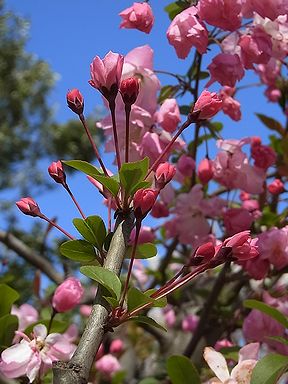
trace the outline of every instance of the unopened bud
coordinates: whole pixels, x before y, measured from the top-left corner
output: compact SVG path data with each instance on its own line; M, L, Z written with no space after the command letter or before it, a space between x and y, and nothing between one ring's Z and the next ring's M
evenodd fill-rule
M66 184L66 175L63 169L63 166L60 160L56 162L52 162L50 166L48 168L48 172L51 177L55 180L55 182L59 183L65 186Z
M198 247L191 260L190 265L199 265L203 263L209 262L213 257L215 253L215 249L214 245L210 242L205 244L204 244L199 247Z
M277 195L283 192L284 192L284 186L283 182L279 179L275 179L272 183L269 184L267 188L270 193L274 195Z
M42 216L40 209L37 203L30 197L25 197L27 198L22 198L22 199L16 202L17 207L19 208L21 212L27 215L33 216L34 217L38 217Z
M202 159L198 167L198 175L199 179L202 184L206 184L213 178L213 174L212 161L206 158L205 158L203 159Z
M135 103L139 93L139 80L135 77L129 77L131 78L124 79L121 83L120 88L120 92L122 96L123 101L125 104L130 106Z
M66 96L67 100L68 107L75 113L79 115L80 115L83 113L84 107L84 100L82 95L78 89L72 89L72 90L68 92Z
M146 189L141 189L136 192L133 199L133 203L135 215L136 219L143 219L148 213L152 208L154 205L158 195L158 191L148 188Z
M222 107L222 99L216 94L218 93L212 92L212 93L206 90L204 90L199 97L194 106L192 114L198 114L197 118L200 120L210 119L220 111Z
M166 162L159 165L155 173L155 177L156 187L158 189L163 189L167 183L169 183L173 178L176 172L176 170L175 166L172 165L167 162Z

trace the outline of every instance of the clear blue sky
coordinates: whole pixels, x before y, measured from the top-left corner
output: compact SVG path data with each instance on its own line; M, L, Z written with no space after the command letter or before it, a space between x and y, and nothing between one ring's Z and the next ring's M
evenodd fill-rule
M189 66L192 54L185 60L178 60L173 47L168 44L165 34L170 22L167 15L163 10L164 6L168 4L173 0L150 0L154 12L156 21L150 35L134 30L119 30L120 19L118 13L132 4L133 0L88 0L84 1L70 0L50 1L36 0L7 0L6 4L8 8L30 20L31 25L27 50L34 53L49 63L53 71L57 73L59 78L50 99L51 105L55 106L55 114L58 121L65 121L71 117L71 112L66 106L65 97L67 90L75 87L79 88L85 97L86 111L91 111L102 102L96 91L88 85L89 75L89 65L95 55L103 56L110 50L124 54L137 46L148 44L155 50L155 68L173 72L184 73ZM262 135L265 129L252 113L256 111L266 113L271 116L279 116L279 106L269 103L267 112L267 101L261 94L261 89L241 91L237 97L243 105L243 120L238 123L232 121L221 113L217 119L225 123L224 138L238 138L249 135ZM60 218L59 222L72 231L71 219L77 215L64 192L58 190L37 198L42 207L44 212L51 216L57 214ZM95 190L86 182L87 187L79 189L79 185L83 186L83 176L74 178L71 184L84 209L87 213L96 214L104 211L100 203L101 199L95 200ZM250 70L250 74L245 80L245 84L257 81ZM161 77L162 85L169 84L171 78ZM28 223L31 219L27 217L23 219Z

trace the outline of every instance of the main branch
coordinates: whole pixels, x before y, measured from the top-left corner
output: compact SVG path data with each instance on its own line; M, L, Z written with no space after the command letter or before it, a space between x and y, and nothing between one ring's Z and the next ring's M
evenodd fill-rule
M63 362L59 361L54 364L53 370L54 384L87 384L90 370L95 358L98 349L103 339L105 332L105 327L109 313L107 306L107 302L102 298L101 288L98 289L93 307L84 331L77 348L72 358L69 362ZM132 213L126 217L118 217L116 224L116 229L112 238L110 246L103 267L119 275L125 255L128 241L134 222Z

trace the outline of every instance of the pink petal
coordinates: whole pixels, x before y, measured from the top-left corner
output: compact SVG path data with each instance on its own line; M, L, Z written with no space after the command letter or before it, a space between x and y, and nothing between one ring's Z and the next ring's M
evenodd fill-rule
M209 366L210 368L222 382L229 379L230 377L226 361L223 355L212 348L207 346L204 350L204 358Z
M239 352L239 359L238 363L240 363L246 360L258 360L258 356L260 344L258 343L250 343L241 348Z
M244 361L236 365L233 369L231 373L231 378L235 379L236 383L239 384L250 384L250 383L252 372L257 362L256 360L244 360Z

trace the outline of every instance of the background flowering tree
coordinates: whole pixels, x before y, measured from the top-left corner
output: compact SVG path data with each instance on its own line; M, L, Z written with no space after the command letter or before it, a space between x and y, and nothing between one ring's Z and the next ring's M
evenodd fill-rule
M12 305L20 295L7 284L0 285L3 301L0 320L2 350L0 368L3 380L27 378L28 382L51 382L58 383L114 382L145 383L276 383L287 370L287 299L288 229L286 220L287 138L287 87L285 78L287 50L288 3L284 1L199 0L175 2L164 8L172 21L167 31L167 38L178 58L187 62L186 74L180 75L153 68L153 50L147 45L137 47L124 56L110 51L102 58L96 56L91 63L89 84L102 94L108 113L96 126L105 136L105 150L115 155L114 164L109 164L96 145L91 128L85 116L84 97L77 88L67 92L67 106L79 117L79 129L86 133L95 157L95 165L80 159L52 162L48 169L50 177L68 193L80 215L73 220L76 236L72 235L53 219L46 216L32 197L23 197L16 204L23 213L48 223L48 229L56 228L67 238L60 246L61 257L68 259L63 274L36 253L25 258L60 286L44 295L39 291L39 279L35 279L37 300L17 306ZM252 72L265 87L265 95L270 102L278 103L283 113L282 122L259 113L259 120L272 132L267 143L255 135L238 139L222 136L222 124L213 120L221 110L241 125L241 106L235 97L238 91L251 86L237 84ZM70 187L65 171L71 168L82 172L104 198L107 214L86 216ZM121 28L136 29L149 34L155 21L150 3L135 3L121 12ZM157 76L161 72L174 79L174 84L161 86ZM151 259L158 259L156 268ZM205 64L208 53L212 55Z

